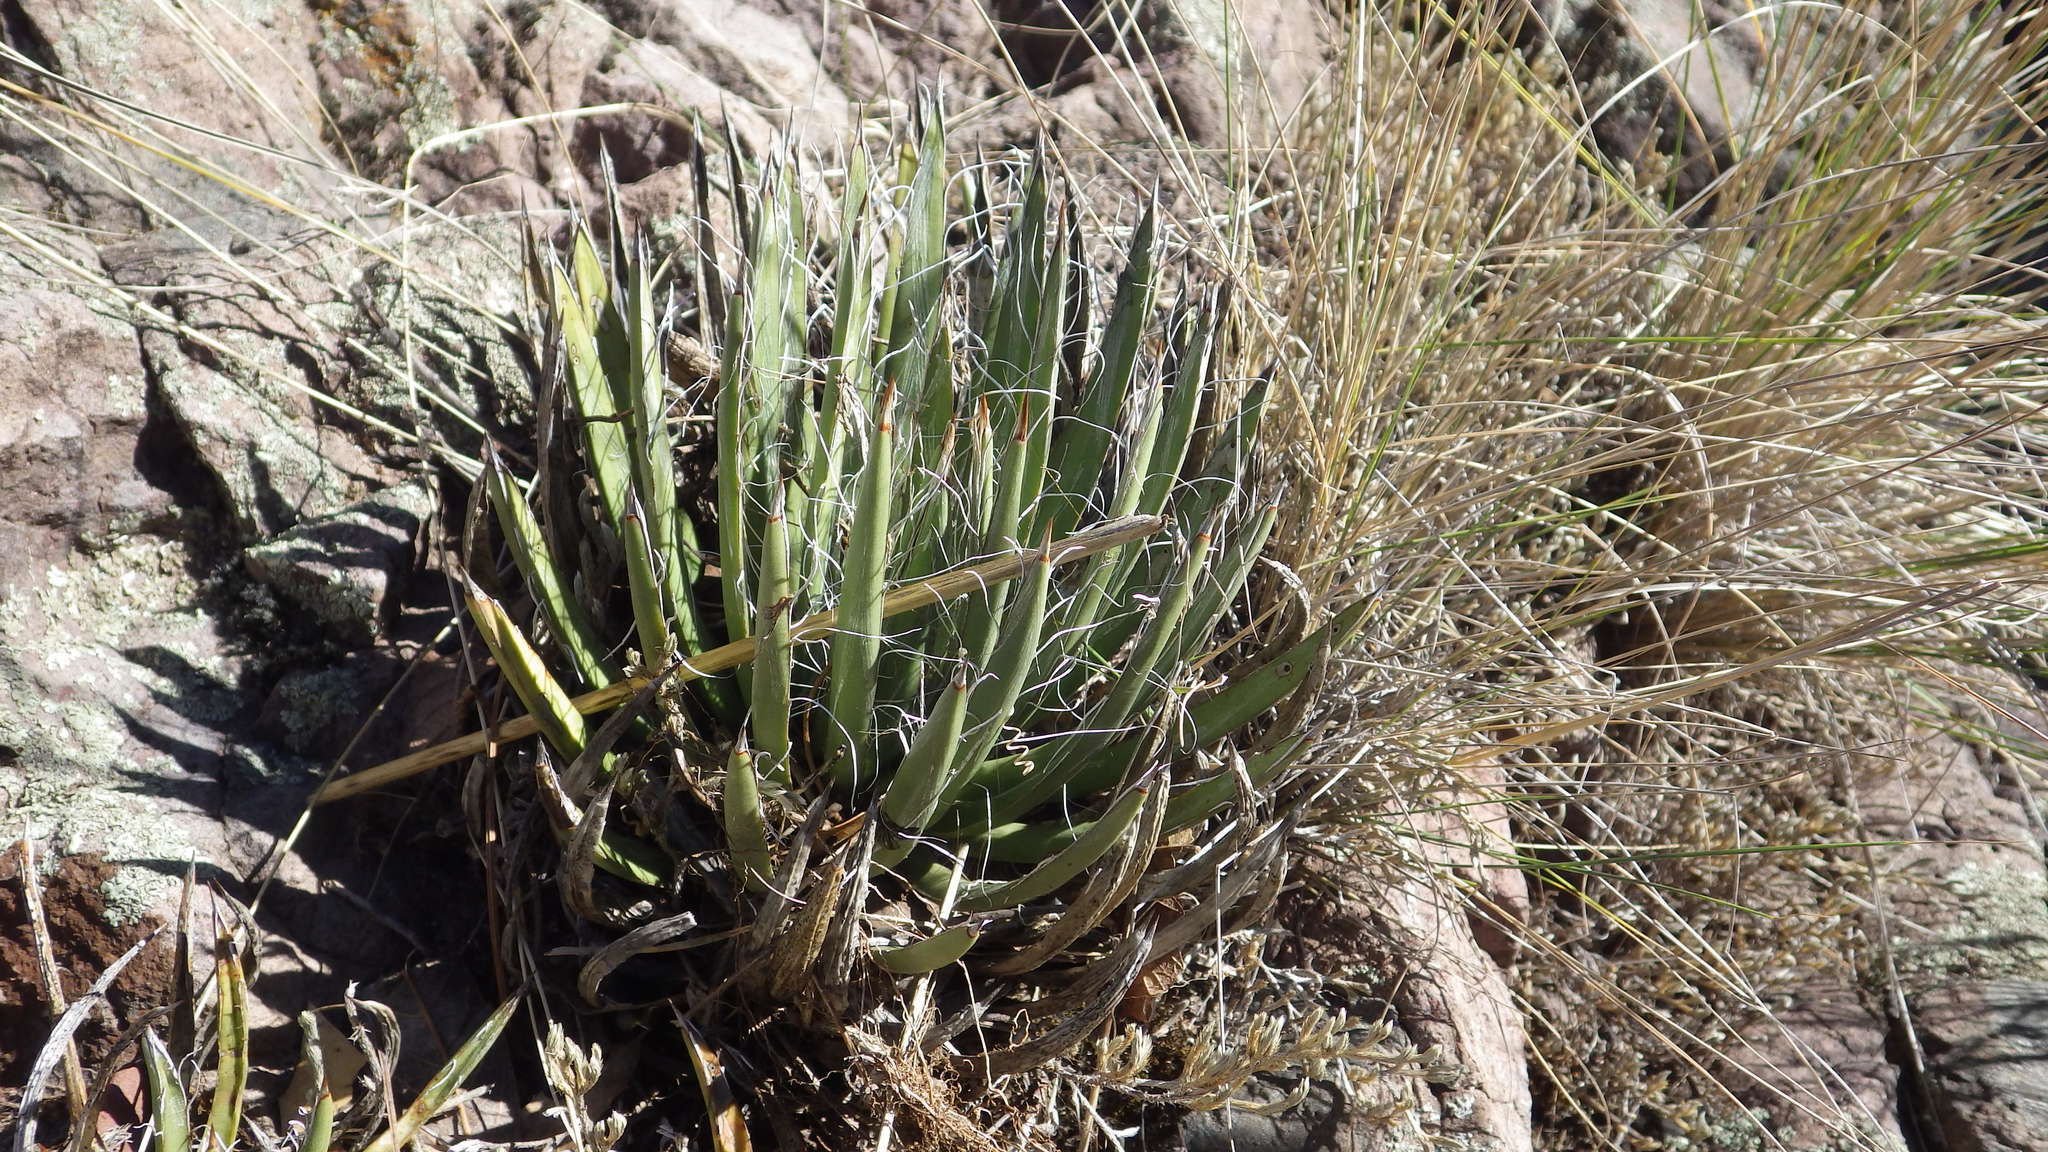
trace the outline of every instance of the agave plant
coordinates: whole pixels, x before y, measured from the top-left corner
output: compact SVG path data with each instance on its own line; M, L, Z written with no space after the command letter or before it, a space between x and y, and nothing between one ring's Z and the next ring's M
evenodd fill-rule
M853 152L823 235L792 159L768 160L732 198L743 260L728 287L707 233L694 259L659 264L617 230L603 243L579 227L562 257L530 260L546 328L535 476L491 460L482 485L511 559L496 596L471 583L469 613L531 721L499 728L498 739L539 731L534 773L563 852L568 905L591 920L621 920L594 873L610 872L674 915L639 928L583 981L588 995L622 954L688 925L730 924L726 982L789 1004L813 1024L845 1025L913 987L918 1008L952 1022L912 1019L903 1034L929 1053L961 1037L983 1074L1021 1070L1067 1052L1110 1012L1145 965L1186 947L1274 877L1285 819L1265 798L1301 741L1287 732L1246 733L1304 683L1341 618L1225 669L1217 626L1234 611L1279 512L1248 484L1266 386L1220 375L1224 294L1196 284L1162 309L1157 211L1132 229L1107 311L1100 313L1081 238L1042 163L998 178L950 180L936 116L882 177ZM694 340L716 355L703 379L671 380L671 351ZM1049 987L1049 967L1063 990L1006 1031L988 1023ZM973 980L912 981L944 971L973 972ZM600 728L585 716L623 704Z

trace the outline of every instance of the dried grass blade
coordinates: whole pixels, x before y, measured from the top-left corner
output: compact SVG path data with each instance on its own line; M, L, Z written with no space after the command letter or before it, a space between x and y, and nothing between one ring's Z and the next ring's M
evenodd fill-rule
M803 991L816 966L844 895L845 859L836 855L827 860L819 874L805 890L805 902L789 928L776 939L768 957L766 987L769 996L781 1002L793 1001Z
M670 942L696 929L697 921L695 915L687 912L640 926L604 946L587 961L579 972L576 987L586 1003L594 1007L603 1007L599 993L602 982L611 972L631 958Z
M752 1144L744 1119L734 1098L720 1058L706 1043L682 1014L677 1011L676 1020L684 1038L710 1121L714 1152L751 1152Z
M604 923L608 918L597 905L593 884L598 847L605 830L616 781L608 780L585 807L565 846L560 882L564 903L572 914L589 921Z
M329 782L314 794L315 806L356 795L454 761L485 752L493 741L513 741L541 731L541 722L532 714L513 718L489 731L474 733ZM893 591L883 599L882 616L886 618L980 591L995 582L1019 577L1040 554L1037 550L1024 550L929 578ZM1142 517L1101 525L1054 543L1049 550L1053 566L1073 562L1158 532L1165 524L1160 517ZM686 681L734 668L754 658L757 642L749 638L679 662L676 679ZM631 678L569 700L572 709L584 715L616 708L645 686L644 679ZM839 613L830 610L812 615L792 627L792 643L829 635L840 629Z
M61 1017L67 1006L42 899L41 874L36 862L33 840L25 838L17 842L19 860L18 875L31 936L38 982L51 1010ZM67 1040L64 1051L64 1061L67 1105L74 1131L81 1131L88 1127L89 1094L76 1044Z
M980 1056L956 1058L956 1065L963 1072L977 1072L992 1080L1034 1067L1062 1055L1079 1045L1120 1003L1142 969L1152 949L1154 934L1152 921L1148 917L1137 929L1126 935L1109 955L1091 965L1069 991L1034 1004L1035 1015L1056 1021L1051 1029L1036 1037Z

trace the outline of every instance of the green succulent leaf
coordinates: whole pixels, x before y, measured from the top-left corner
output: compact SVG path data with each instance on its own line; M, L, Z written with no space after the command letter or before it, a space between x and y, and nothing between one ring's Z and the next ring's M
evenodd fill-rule
M626 408L615 390L599 340L598 321L606 305L601 272L584 269L586 251L593 266L596 258L586 233L579 230L576 245L577 275L573 282L558 269L553 274L555 310L562 333L569 391L585 449L585 461L595 482L611 526L616 529L626 510L632 487L633 456L625 420Z
M662 578L656 569L655 539L648 517L635 498L629 497L628 507L621 523L621 544L625 553L628 582L636 631L643 665L656 669L668 662L675 649L670 628L670 619L664 600Z
M1235 383L1226 292L1195 283L1166 311L1157 306L1166 228L1155 196L1129 236L1109 300L1050 161L975 163L953 180L942 116L925 103L910 141L873 173L866 152L848 153L837 203L814 203L790 150L755 164L733 145L724 165L691 164L706 221L716 173L737 227L662 265L616 228L602 250L583 227L553 264L531 255L561 370L565 437L540 428L533 492L492 459L482 482L534 610L529 632L481 588L468 588L468 613L525 711L483 739L543 735L533 781L568 858L563 893L573 915L609 919L593 874L601 868L684 902L700 887L741 925L748 989L770 1001L820 993L805 1011L833 1011L864 950L885 974L951 980L950 965L1007 978L1079 959L1087 1018L1001 1050L1019 1068L1073 1048L1148 960L1155 924L1137 906L1199 885L1154 862L1166 832L1201 822L1285 778L1307 738L1259 722L1299 689L1364 609L1356 606L1256 667L1234 666L1244 637L1218 633L1241 606L1280 513L1278 502L1251 493L1265 385ZM903 945L867 948L908 881L968 918ZM685 845L723 841L733 882L683 886ZM438 748L339 782L351 793L448 760ZM1004 913L1001 956L974 955L984 912ZM1213 847L1267 816L1256 804L1207 838ZM708 747L724 753L724 773L691 767ZM593 733L585 714L634 703ZM666 375L677 362L695 364L679 391Z
M1134 382L1140 344L1152 319L1154 285L1157 200L1149 202L1132 242L1094 370L1089 375L1074 416L1062 423L1053 451L1052 492L1046 507L1056 534L1064 535L1084 519L1090 496L1103 473L1120 413Z
M721 804L725 832L735 871L749 889L758 891L769 883L772 870L772 852L767 836L759 781L753 753L743 745L736 744L728 757Z
M817 742L835 780L848 789L874 775L871 728L881 644L882 604L885 591L894 478L896 391L886 386L877 407L873 434L859 481L852 525L844 562L837 621L831 647L831 673Z
M960 912L985 912L996 908L1019 906L1050 895L1105 855L1136 822L1152 790L1165 785L1149 774L1119 795L1100 818L1081 831L1065 846L1020 878L1008 881L980 881L964 886L953 906Z
M564 759L572 759L583 750L587 734L584 719L528 640L498 602L472 583L467 590L468 613L498 666L529 715L535 718L545 739Z
M964 652L959 655L953 675L932 717L920 728L884 794L881 806L882 815L899 828L921 831L950 778L955 757L960 753L960 737L969 711L973 674Z
M874 954L878 963L889 972L903 976L921 975L957 962L973 947L980 935L979 926L962 924L950 927L928 937L898 946L877 949Z
M751 726L756 746L767 759L775 778L786 779L791 746L792 669L791 620L796 591L792 576L785 508L779 493L764 526L761 554L761 568L755 616L755 635L760 637L752 668Z
M617 679L618 672L603 656L604 645L581 598L572 594L545 536L514 480L493 452L487 454L482 481L511 554L556 643L567 658L578 680L587 688L600 688Z

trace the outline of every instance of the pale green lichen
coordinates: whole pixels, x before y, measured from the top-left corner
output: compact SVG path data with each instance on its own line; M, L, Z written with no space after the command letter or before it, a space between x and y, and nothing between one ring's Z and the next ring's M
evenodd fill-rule
M131 725L164 727L162 744L194 740L235 711L234 662L213 643L214 622L200 605L201 583L191 575L189 550L176 541L135 538L50 570L39 587L15 591L0 603L0 695L16 705L0 711L0 744L13 752L0 774L9 814L56 855L98 851L118 866L105 891L109 917L127 923L160 904L178 869L202 850L203 834L218 825L194 804L189 789L211 787L180 767L174 757L131 732Z
M1963 975L1983 979L2048 979L2048 876L2037 863L2029 860L2016 866L1972 861L1945 874L1941 885L1956 898L1953 916L1937 938L1909 943L1903 950L1902 967L1918 974Z

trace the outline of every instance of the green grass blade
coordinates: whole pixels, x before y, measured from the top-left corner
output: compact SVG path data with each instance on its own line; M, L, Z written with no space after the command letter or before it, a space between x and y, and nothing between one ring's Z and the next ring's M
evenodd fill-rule
M1046 242L1049 217L1045 158L1035 158L1022 203L1009 223L987 314L982 362L985 395L992 394L997 418L1004 424L1018 402L1020 389L1034 373L1034 355L1052 262L1059 254L1047 255Z
M1254 669L1237 675L1210 695L1189 705L1179 727L1190 734L1179 742L1183 749L1205 748L1267 712L1301 688L1316 667L1323 652L1348 643L1372 602L1360 600L1294 645ZM1088 795L1113 786L1131 772L1133 759L1147 738L1143 734L1125 739L1084 758L1067 784L1070 795ZM969 795L1014 796L1028 778L1024 763L1014 758L985 762L975 771ZM950 835L978 835L994 822L971 802L960 805L960 824L943 830ZM1015 812L1014 805L1005 804L1003 812Z
M1161 658L1167 650L1206 571L1213 540L1213 526L1197 533L1177 579L1165 594L1139 642L1115 676L1111 689L1085 723L1086 728L1104 731L1122 727L1164 685L1153 681L1161 669ZM1165 670L1169 675L1177 669L1169 665Z
M711 646L693 595L694 571L683 560L685 523L676 502L677 486L673 461L675 444L668 430L666 386L661 319L654 301L648 254L643 250L627 252L620 225L614 225L614 270L621 280L625 329L630 347L629 372L624 391L631 402L629 436L633 459L635 488L644 514L650 556L662 578L663 595L681 650L698 651ZM616 199L616 188L608 185L608 194Z
M963 464L959 469L964 481L962 511L956 531L969 548L981 549L993 531L1015 531L1014 523L997 528L995 519L999 487L996 445L990 422L990 410L986 397L978 397L969 417ZM948 564L967 559L964 553L946 557Z
M1120 607L1131 570L1137 565L1138 549L1124 548L1095 557L1086 570L1079 591L1064 603L1054 633L1059 639L1042 657L1041 664L1048 676L1082 647L1105 656L1119 650L1123 636L1112 643L1102 641L1105 609ZM1161 422L1161 406L1155 393L1138 401L1143 405L1126 463L1126 469L1109 510L1109 519L1122 519L1138 506L1146 479L1141 462L1147 459ZM1094 671L1093 665L1073 664L1061 690L1048 695L1053 698L1071 697ZM1159 586L1156 579L1143 585L1149 589ZM1106 459L1101 470L1107 472Z
M207 1148L227 1152L234 1148L239 1132L249 1068L247 991L246 980L234 939L225 934L218 940L216 977L218 990L216 1082L209 1112Z
M190 1104L175 1062L154 1029L144 1029L142 1052L149 1090L150 1116L155 1125L154 1152L191 1152Z
M411 1142L422 1127L443 1109L460 1090L498 1040L518 1005L521 997L514 996L503 1003L456 1052L391 1126L367 1146L364 1152L397 1152Z
M1231 535L1224 551L1212 568L1182 621L1165 660L1176 665L1192 660L1213 640L1216 626L1246 584L1278 520L1280 508L1278 501L1267 501L1249 526L1240 525Z
M1069 282L1070 262L1065 255L1073 238L1064 229L1046 259L1043 299L1037 306L1037 328L1032 334L1026 370L1014 387L1011 400L1016 416L1015 430L1001 465L1005 482L1016 484L1019 515L1015 537L1018 541L1036 538L1050 522L1040 496L1044 490L1058 404L1056 396L1061 369L1062 309L1044 302L1062 300Z
M746 305L748 317L746 355L748 383L741 457L749 471L763 468L775 422L781 419L793 386L807 375L804 319L807 300L808 272L803 250L805 229L793 161L784 160L768 173L748 252L750 272ZM761 470L747 477L749 483L770 484L775 478Z

